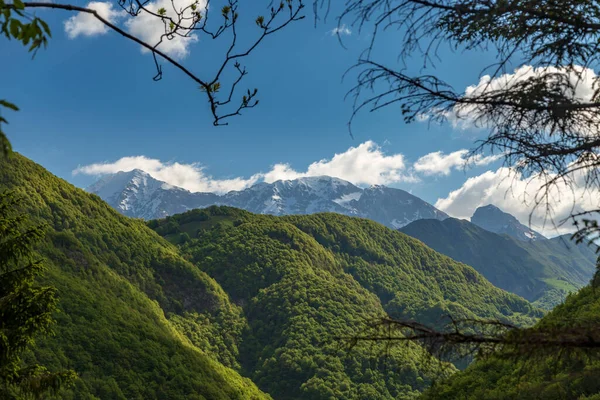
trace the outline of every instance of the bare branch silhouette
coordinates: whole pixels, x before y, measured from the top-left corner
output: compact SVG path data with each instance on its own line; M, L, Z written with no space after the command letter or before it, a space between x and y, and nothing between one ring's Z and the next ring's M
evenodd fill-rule
M240 114L243 110L255 107L260 103L257 98L258 88L248 89L238 95L239 84L248 73L247 69L239 61L248 56L269 36L281 30L293 22L303 19L302 11L304 7L302 0L284 0L267 10L266 17L260 16L252 21L259 31L258 37L241 47L238 43L238 34L236 28L239 21L238 7L240 0L227 0L225 5L220 11L220 16L210 17L222 19L214 30L209 27L209 0L202 6L198 0L191 0L190 4L180 7L172 0L172 9L168 10L162 8L157 11L148 8L150 0L119 0L119 5L133 19L145 13L161 21L165 29L157 43L149 43L125 30L116 24L103 17L94 9L68 4L45 2L22 2L24 9L44 8L85 13L91 15L107 27L124 37L140 45L152 54L157 71L154 80L161 80L163 73L160 61L165 61L184 73L206 94L215 126L228 125L227 119ZM162 49L160 44L178 37L189 38L194 33L200 33L211 39L218 39L230 32L230 41L223 59L213 76L203 78ZM224 84L224 73L230 69L237 75L228 86ZM17 10L16 4L6 4L2 7L11 10Z

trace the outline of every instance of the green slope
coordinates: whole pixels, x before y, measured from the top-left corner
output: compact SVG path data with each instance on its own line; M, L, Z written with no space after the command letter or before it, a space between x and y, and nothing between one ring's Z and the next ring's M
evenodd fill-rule
M387 313L399 318L414 318L427 323L439 324L444 316L497 318L516 323L532 323L541 313L522 298L494 287L472 268L433 251L416 240L371 221L332 214L279 217L258 215L226 207L211 207L147 223L153 229L181 246L181 252L221 285L233 301L242 306L250 328L244 333L240 348L240 361L243 369L262 389L278 399L327 399L331 398L376 399L411 398L439 376L435 370L437 362L425 362L418 347L411 345L389 349L385 357L378 356L387 349L383 344L357 346L347 355L336 338L360 334L369 320Z
M312 235L324 246L332 252L345 270L364 286L379 297L390 315L397 318L412 318L424 323L435 324L448 315L458 318L494 318L520 324L527 324L533 321L532 316L541 316L541 313L520 297L496 288L470 266L457 262L425 246L419 241L366 219L339 217L335 214L320 214L306 217L284 217Z
M36 164L15 153L9 160L0 162L0 190L14 190L23 197L22 208L34 222L46 223L48 232L44 244L39 247L38 254L46 259L49 267L45 280L59 289L61 311L57 316L56 336L40 340L30 357L38 359L51 369L72 368L81 376L73 389L61 394L61 399L254 399L269 398L250 381L219 362L235 367L237 357L236 334L245 323L238 307L233 305L216 282L178 255L177 249L145 226L143 222L121 216L96 196L88 194L55 177ZM203 328L195 331L197 347L174 327L185 323ZM219 357L214 349L224 349ZM211 335L213 331L224 332L219 335Z
M437 251L472 266L498 287L520 295L540 307L549 309L562 302L568 293L578 290L588 283L595 270L596 254L588 247L584 245L577 246L572 243L565 236L551 239L527 242L517 240L505 235L499 235L485 230L467 221L450 218L443 221L433 220L418 220L401 229L405 233L416 238Z
M279 219L254 215L237 209L213 207L205 211L196 211L148 223L175 242L186 234L200 237L187 241L181 251L217 280L235 302L242 305L249 325L243 336L240 347L240 361L245 372L262 389L277 399L377 399L414 398L438 376L437 363L427 360L419 347L412 345L386 350L384 346L358 346L348 353L339 337L350 337L360 333L368 321L384 315L379 300L341 270L333 255L296 227Z
M597 350L581 349L566 356L557 349L543 355L516 358L492 357L476 362L467 369L436 385L421 397L425 400L477 400L481 399L496 400L528 399L549 400L600 400L600 358ZM548 331L564 329L571 330L582 326L587 330L600 326L600 290L588 286L582 289L578 293L569 295L564 304L559 305L539 322L536 328Z

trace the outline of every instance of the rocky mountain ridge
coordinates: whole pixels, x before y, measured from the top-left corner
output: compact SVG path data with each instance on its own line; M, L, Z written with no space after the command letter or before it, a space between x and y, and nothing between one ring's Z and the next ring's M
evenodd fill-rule
M499 234L505 234L521 241L529 241L542 240L546 239L543 235L536 231L521 223L512 215L501 210L492 204L477 208L471 218L471 222L480 227L491 232Z
M212 193L194 192L159 181L140 169L105 176L86 189L90 192L96 194L121 213L131 217L147 219L156 219L198 208L202 208L214 205L224 205L244 209L253 213L274 215L311 214L321 212L334 212L346 215L367 218L383 224L391 228L398 229L418 219L446 219L448 215L426 202L403 190L379 185L363 188L341 179L327 176L307 177L291 180L282 180L271 183L261 182L241 191L231 191L222 195Z

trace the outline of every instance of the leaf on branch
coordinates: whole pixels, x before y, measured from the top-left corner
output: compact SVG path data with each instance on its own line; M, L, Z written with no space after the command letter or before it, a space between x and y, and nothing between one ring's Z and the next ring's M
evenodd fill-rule
M8 108L15 111L19 111L19 109L16 105L5 100L0 100L0 106L7 108Z
M23 1L19 0L13 0L13 4L15 8L19 10L23 10L25 8L24 5Z
M42 29L43 27L45 33L50 37L51 37L51 32L49 27L47 23L44 21L40 19L38 19L38 20L42 26Z
M22 25L20 21L16 19L12 19L11 21L10 19L10 33L13 37L18 38L21 31L21 29Z
M222 9L222 15L227 19L228 19L228 15L231 10L231 7L229 6L224 6Z

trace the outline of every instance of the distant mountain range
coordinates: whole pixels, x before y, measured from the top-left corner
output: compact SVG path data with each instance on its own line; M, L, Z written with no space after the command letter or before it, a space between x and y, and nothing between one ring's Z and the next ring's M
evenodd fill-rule
M569 235L548 239L531 230L533 237L526 241L528 231L512 216L492 206L487 206L477 209L473 218L485 226L500 227L501 234L491 232L465 220L450 218L443 221L431 220L418 220L402 228L401 231L420 240L428 246L441 253L473 267L498 287L520 295L540 307L549 309L562 302L569 292L575 291L588 284L595 270L597 256L593 250L585 245L576 245L569 240ZM494 217L493 221L498 222L495 226L483 217L490 214ZM500 215L511 223L502 225L496 217Z
M325 176L304 178L266 183L259 183L240 191L232 191L222 195L211 193L196 193L158 181L140 169L106 176L86 189L90 192L98 195L110 205L125 215L148 220L161 218L194 209L207 207L213 205L224 205L243 209L254 213L275 215L310 214L321 212L331 212L367 218L392 228L398 229L418 219L447 219L448 215L426 202L402 190L378 185L363 189L341 179Z

